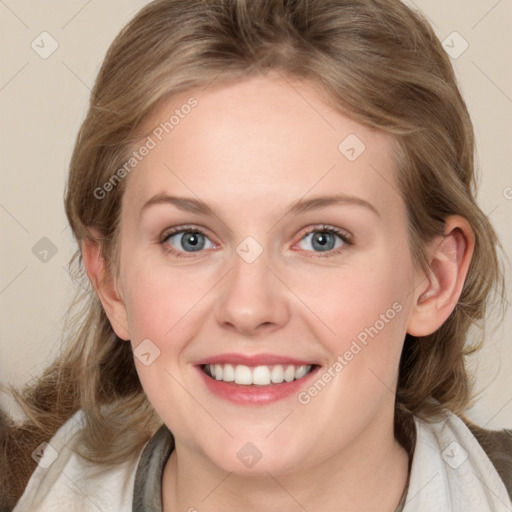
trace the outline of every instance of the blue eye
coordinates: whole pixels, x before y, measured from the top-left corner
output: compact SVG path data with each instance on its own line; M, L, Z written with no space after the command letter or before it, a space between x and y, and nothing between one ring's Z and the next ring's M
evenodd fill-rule
M181 229L167 234L163 240L162 244L170 246L177 252L195 252L214 247L213 243L209 239L204 233L196 229Z
M198 253L203 250L215 248L215 245L204 232L197 228L191 227L180 227L167 232L162 238L160 243L166 251L178 258L183 258L192 257L192 253ZM351 235L346 232L330 226L318 226L309 230L301 239L299 243L299 248L304 251L316 253L326 253L320 256L334 256L338 254L340 249L352 245Z
M327 252L332 251L346 245L350 245L350 240L347 234L337 229L330 227L324 227L320 228L316 228L310 231L302 238L301 243L305 242L310 245L311 248L305 247L301 247L301 249L308 250L312 250L315 252Z

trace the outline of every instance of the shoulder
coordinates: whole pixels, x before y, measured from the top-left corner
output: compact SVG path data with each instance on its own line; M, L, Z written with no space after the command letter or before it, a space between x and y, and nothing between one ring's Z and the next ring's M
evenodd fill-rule
M416 441L411 472L411 496L417 496L425 486L425 478L432 480L429 490L421 494L424 505L443 502L442 510L448 510L451 503L458 503L460 510L498 510L501 502L511 505L512 493L512 444L509 430L492 431L479 427L466 419L463 415L458 415L446 409L442 409L435 414L414 416L416 431Z
M133 487L138 458L108 468L102 467L87 460L79 454L81 432L85 427L85 414L79 410L65 423L47 443L43 443L33 453L37 466L13 512L47 512L55 510L71 510L79 512L87 512L95 510L127 512L131 511Z
M462 418L464 422L485 452L493 464L506 486L509 494L512 498L512 429L494 430L488 430L477 425L465 418Z
M489 469L494 468L497 475L504 483L508 495L512 498L512 429L489 430L477 425L463 415L458 415L444 408L440 419L428 421L428 430L434 432L440 448L444 455L446 450L450 450L453 441L459 442L464 449L470 452L470 456L474 457L474 462L478 464L478 461ZM416 419L416 425L426 425L425 421Z

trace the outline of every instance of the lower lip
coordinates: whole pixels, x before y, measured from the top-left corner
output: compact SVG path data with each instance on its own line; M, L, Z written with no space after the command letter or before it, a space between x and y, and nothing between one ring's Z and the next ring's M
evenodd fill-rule
M280 384L272 384L263 386L257 385L240 385L233 382L226 382L214 379L205 373L200 366L195 366L208 389L214 394L219 397L234 403L246 405L265 405L299 393L320 369L318 365L303 378L289 382L284 382Z

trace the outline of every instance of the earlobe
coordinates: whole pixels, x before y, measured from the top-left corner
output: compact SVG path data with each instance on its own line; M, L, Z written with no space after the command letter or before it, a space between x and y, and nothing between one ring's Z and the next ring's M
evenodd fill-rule
M426 336L436 331L447 319L455 308L460 297L469 268L474 248L474 233L466 219L459 216L450 216L445 221L445 234L435 239L430 245L429 252L430 272L426 274L418 275L417 291L414 295L414 301L409 320L407 332L416 337Z
M130 340L127 328L127 318L126 309L124 302L115 285L114 278L108 270L102 253L99 233L94 229L90 229L92 237L83 239L81 243L81 249L84 266L89 279L99 298L113 328L118 337L124 340Z

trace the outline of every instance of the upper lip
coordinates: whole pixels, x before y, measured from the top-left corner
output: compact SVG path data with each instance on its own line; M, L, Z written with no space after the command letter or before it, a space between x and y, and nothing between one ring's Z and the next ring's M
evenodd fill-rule
M230 364L237 365L256 366L285 364L297 366L308 365L312 365L317 364L311 361L297 359L282 355L266 353L249 355L245 354L229 353L223 353L200 360L195 363L196 365L217 364Z

